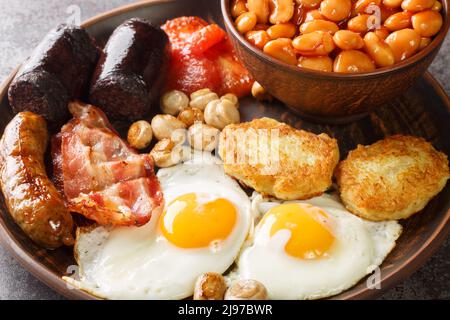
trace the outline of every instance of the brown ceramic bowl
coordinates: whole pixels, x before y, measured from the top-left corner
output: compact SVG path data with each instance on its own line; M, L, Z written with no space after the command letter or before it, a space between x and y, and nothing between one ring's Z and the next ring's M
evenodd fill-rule
M343 74L310 70L289 65L271 57L250 44L236 29L230 12L231 0L221 0L222 12L226 27L237 53L255 79L271 94L295 112L311 120L326 123L344 123L353 121L357 119L402 93L412 85L414 81L424 73L433 60L446 36L450 24L448 15L449 5L449 0L442 1L443 7L441 13L444 20L443 26L428 47L406 60L391 67L381 68L369 73Z
M266 116L285 122L292 126L316 133L324 132L338 139L341 157L345 158L348 152L360 144L366 145L390 135L397 133L420 136L432 142L434 146L450 156L450 141L447 136L450 129L450 100L436 81L426 72L414 85L401 96L374 111L371 115L349 125L330 126L307 122L288 110L278 100L271 103L261 103L251 98L241 99L241 120L245 121ZM402 223L404 230L394 249L388 256L381 266L381 290L368 289L365 278L351 288L331 299L368 299L377 297L419 268L432 254L447 237L450 231L450 182L445 189L429 203L425 209ZM47 285L68 298L75 299L97 299L93 295L66 285L61 277L74 275L76 265L72 248L68 247L51 250L46 250L33 243L14 222L7 209L3 196L0 191L0 244L28 270ZM134 17L146 18L155 23L162 23L167 19L184 15L196 15L208 20L222 25L219 0L148 0L111 10L86 21L83 25L100 43L104 43L113 30L126 19ZM0 134L12 118L13 114L7 98L7 90L16 70L0 86Z

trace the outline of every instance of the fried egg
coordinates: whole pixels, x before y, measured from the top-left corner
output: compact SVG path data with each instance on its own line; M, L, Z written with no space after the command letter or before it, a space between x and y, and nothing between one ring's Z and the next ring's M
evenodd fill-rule
M80 270L78 281L66 279L71 283L100 297L112 299L182 299L192 295L196 278L204 272L224 273L234 262L246 238L252 219L250 199L237 183L226 175L219 163L193 160L170 168L160 169L157 174L164 194L165 206L161 214L154 214L149 223L141 227L119 227L109 230L103 227L79 231L75 251Z
M237 269L230 274L228 282L232 282L238 279L254 279L265 285L270 299L316 299L335 295L351 287L381 264L393 247L403 228L397 221L373 222L366 221L348 212L335 196L325 194L319 197L304 201L270 202L259 196L254 197L253 205L262 216L254 231L250 236L237 262Z

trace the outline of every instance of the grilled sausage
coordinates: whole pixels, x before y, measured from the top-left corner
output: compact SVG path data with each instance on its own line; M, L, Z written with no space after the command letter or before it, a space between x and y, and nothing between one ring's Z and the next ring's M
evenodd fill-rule
M76 26L62 25L49 32L30 57L21 67L10 86L8 93L9 102L14 112L29 111L42 115L52 124L61 124L70 117L67 107L69 100L82 98L88 89L90 80L98 58L98 50L93 40L84 29Z
M22 112L17 114L7 126L0 142L0 185L9 211L14 220L33 241L46 248L56 248L62 245L72 245L74 240L72 235L73 223L71 215L66 208L62 198L46 174L44 162L44 156L48 139L48 135L44 118L31 112Z
M145 20L134 18L125 22L116 29L110 37L101 55L92 80L90 91L90 101L101 108L107 114L109 118L121 120L133 120L140 119L150 112L152 105L159 100L159 93L164 81L163 77L164 73L163 68L167 66L166 62L168 55L168 37L160 28L152 25Z

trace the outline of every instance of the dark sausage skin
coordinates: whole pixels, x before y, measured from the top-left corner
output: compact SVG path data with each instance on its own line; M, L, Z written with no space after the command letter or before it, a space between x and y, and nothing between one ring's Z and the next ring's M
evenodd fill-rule
M72 245L74 241L72 233L73 229L73 221L71 215L65 206L63 199L47 175L44 162L44 156L48 140L46 121L42 116L29 112L22 112L17 114L7 126L0 142L0 184L9 212L15 221L28 236L39 245L51 249L56 248L62 245Z
M133 18L118 26L109 39L102 53L93 76L90 92L90 101L101 108L110 118L118 120L132 120L141 119L150 112L153 104L158 101L164 78L164 71L168 57L168 37L160 28L152 25L144 19Z
M9 102L14 112L29 111L42 115L52 124L59 125L70 117L67 107L69 100L82 98L87 92L90 80L98 59L99 51L94 41L83 28L75 26L61 25L50 31L34 51L28 60L24 63L11 83L8 93Z

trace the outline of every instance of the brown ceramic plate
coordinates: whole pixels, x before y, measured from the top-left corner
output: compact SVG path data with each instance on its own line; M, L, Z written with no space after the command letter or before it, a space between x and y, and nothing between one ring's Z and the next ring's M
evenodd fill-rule
M369 144L388 135L399 133L421 136L431 142L439 149L450 155L450 101L440 86L428 73L402 96L381 107L367 117L350 125L334 126L318 125L304 121L286 109L281 103L261 104L249 97L240 102L243 121L264 116L273 117L297 127L318 133L326 132L338 139L343 157L358 144ZM409 275L423 264L446 238L450 230L450 184L419 214L403 222L404 232L395 248L381 266L381 290L367 290L365 279L352 288L333 298L340 299L353 299L374 298ZM92 295L76 289L69 289L61 278L75 262L71 248L64 248L52 251L45 250L33 244L15 224L5 208L4 199L0 195L0 242L24 267L49 286L68 298L81 299L96 299ZM160 24L169 18L185 15L197 15L209 20L221 23L222 19L220 14L219 1L203 0L191 0L175 1L146 1L116 9L91 19L84 23L89 32L99 40L106 39L113 29L126 19L133 17L143 17ZM6 93L13 73L0 89L0 132L13 116L7 100Z

